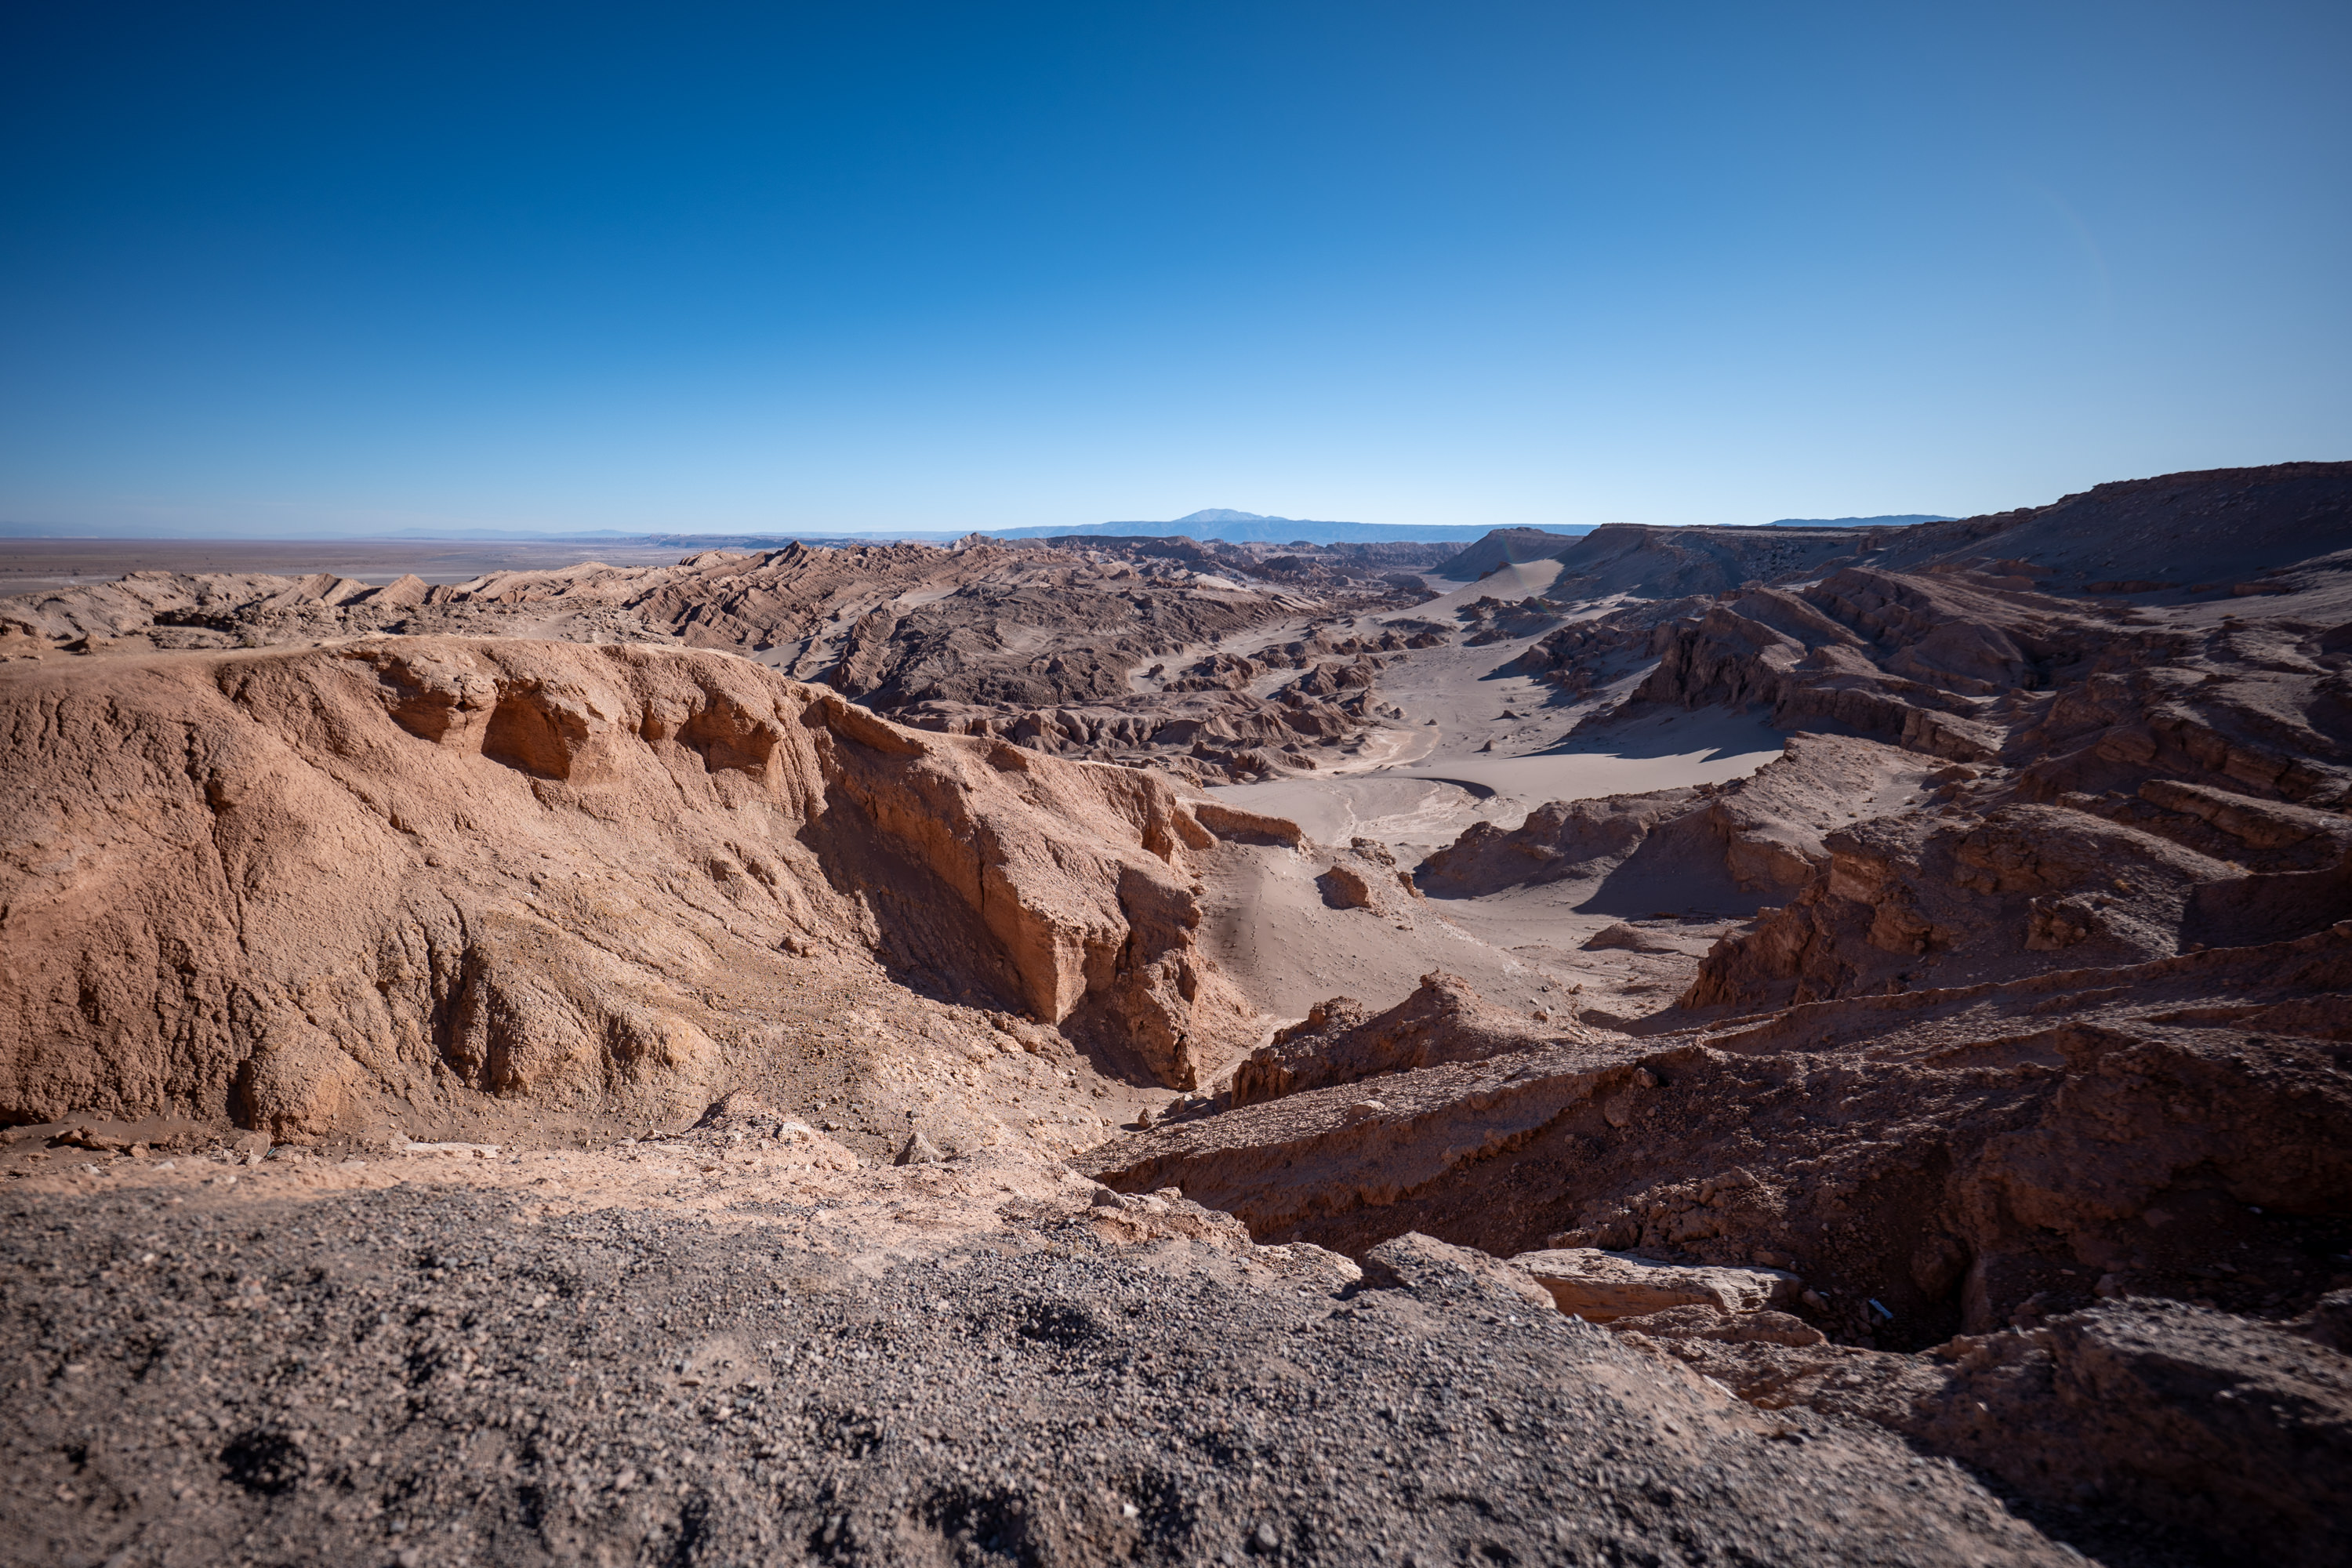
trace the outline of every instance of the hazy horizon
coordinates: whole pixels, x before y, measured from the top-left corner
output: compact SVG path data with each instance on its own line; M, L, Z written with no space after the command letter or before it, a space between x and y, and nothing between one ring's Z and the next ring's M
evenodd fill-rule
M375 534L348 533L324 536L295 531L299 524L274 533L200 531L205 525L149 522L131 531L106 531L110 524L53 526L0 518L0 541L94 541L218 542L332 542L337 539L386 542L555 542L764 536L956 538L963 535L944 528L827 529L820 525L718 530L504 530L490 528L445 531L417 528ZM1434 540L1488 531L1482 524L1363 523L1356 520L1292 518L1211 507L1178 518L1160 520L1106 520L1082 524L1019 526L966 531L999 535L1034 535L1055 532L1116 534L1121 528L1161 528L1199 521L1213 528L1217 522L1248 521L1271 524L1294 524L1308 530L1334 527L1375 529L1408 540L1418 535ZM1717 526L1770 527L1803 521L1843 524L1921 521L1927 514L1877 514L1832 519L1743 521ZM1580 532L1594 525L1567 524L1554 527Z

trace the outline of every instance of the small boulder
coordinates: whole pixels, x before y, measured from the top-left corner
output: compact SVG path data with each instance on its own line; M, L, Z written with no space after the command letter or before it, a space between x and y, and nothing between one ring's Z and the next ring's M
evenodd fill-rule
M919 1130L912 1132L896 1157L895 1163L901 1166L939 1163L944 1158L940 1152Z
M1336 862L1317 879L1326 906L1332 908L1374 910L1377 906L1370 883L1363 875L1345 864Z
M1809 1348L1828 1342L1826 1334L1793 1315L1769 1309L1749 1312L1727 1312L1713 1306L1675 1307L1657 1313L1615 1320L1609 1326L1612 1333L1638 1332L1659 1341L1706 1341L1731 1344L1769 1344L1792 1349Z
M745 1089L735 1089L710 1104L694 1129L724 1131L744 1129L752 1125L782 1120L781 1115L753 1093Z
M1669 1264L1633 1255L1590 1248L1557 1248L1520 1254L1509 1260L1543 1288L1560 1310L1598 1323L1686 1306L1705 1306L1733 1313L1753 1312L1794 1300L1804 1290L1801 1279L1783 1270L1758 1268Z
M1424 1300L1435 1301L1463 1296L1501 1299L1524 1306L1547 1307L1551 1300L1526 1272L1477 1249L1451 1245L1417 1232L1408 1232L1372 1247L1360 1260L1365 1284L1379 1289L1402 1289Z

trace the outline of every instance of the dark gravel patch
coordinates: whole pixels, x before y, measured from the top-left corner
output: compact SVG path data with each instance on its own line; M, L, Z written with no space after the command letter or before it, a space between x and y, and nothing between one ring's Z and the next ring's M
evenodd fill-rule
M861 1269L781 1233L617 1210L538 1220L500 1194L404 1189L203 1206L120 1197L23 1197L6 1206L0 1300L0 1561L33 1563L2002 1563L2068 1560L1960 1469L1917 1457L1880 1430L1729 1404L1576 1321L1537 1310L1466 1274L1335 1294L1329 1273L1266 1274L1202 1246L1108 1247L1077 1213L1027 1220L1007 1238Z

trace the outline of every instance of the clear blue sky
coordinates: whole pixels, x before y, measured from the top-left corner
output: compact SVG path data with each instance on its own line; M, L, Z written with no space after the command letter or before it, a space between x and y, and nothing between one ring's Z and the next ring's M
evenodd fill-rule
M2324 4L1626 5L1144 0L945 5L112 5L14 9L0 28L0 520L324 535L406 528L956 528L1169 517L1206 506L1390 523L1709 522L2026 505L2110 478L2352 452L2352 5Z

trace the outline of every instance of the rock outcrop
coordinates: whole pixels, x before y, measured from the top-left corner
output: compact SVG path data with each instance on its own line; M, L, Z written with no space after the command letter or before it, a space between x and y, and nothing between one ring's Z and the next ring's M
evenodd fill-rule
M1571 1024L1537 1030L1519 1016L1488 1006L1460 977L1433 971L1403 1002L1374 1016L1350 997L1334 997L1314 1006L1307 1019L1276 1032L1272 1041L1236 1065L1226 1099L1234 1106L1255 1104L1315 1089L1446 1063L1478 1061L1503 1054L1573 1042L1591 1045L1598 1038L1594 1032Z
M1599 1323L1696 1305L1735 1315L1753 1313L1770 1307L1795 1305L1802 1282L1785 1271L1751 1268L1681 1265L1626 1253L1613 1253L1588 1247L1544 1248L1517 1255L1509 1260L1543 1288L1560 1310Z
M2200 951L2294 940L2352 917L2352 816L2273 803L2202 784L2146 777L2132 793L2034 805L2013 775L1971 770L1968 779L1948 778L1932 809L1909 809L1832 832L1822 842L1826 854L1793 899L1711 952L1682 1004L1691 1009L1767 1006L1921 985L1948 988L2042 973L2129 965Z
M1953 763L2000 763L2027 774L2040 798L2132 788L2152 773L2290 804L2338 805L2352 792L2352 717L2332 628L2344 616L2339 553L2352 547L2352 464L2188 475L2100 489L2038 510L1906 529L1869 557L1819 576L1766 574L1703 597L1639 606L1564 628L1519 661L1575 690L1591 689L1584 666L1622 668L1622 649L1645 635L1652 668L1627 704L1767 706L1776 726L1862 733ZM2086 575L2114 565L2116 536L2164 540L2159 561L2177 580L2117 598ZM2199 605L2251 598L2270 604L2264 619L2199 612ZM2194 579L2258 570L2259 584Z
M1764 1410L1808 1409L1886 1426L1928 1451L1952 1457L2025 1494L2158 1521L2232 1554L2250 1548L2292 1562L2336 1561L2352 1550L2352 1538L2333 1501L2352 1481L2352 1367L2323 1329L2330 1306L2296 1321L2254 1321L2169 1300L2125 1298L2016 1331L1957 1337L1923 1355L1903 1356L1832 1344L1779 1313L1743 1318L1700 1307L1615 1320L1608 1327L1624 1342L1701 1372ZM1757 1321L1777 1317L1798 1331ZM2337 1314L2349 1297L2328 1298Z
M1917 798L1936 764L1896 747L1846 736L1800 734L1788 738L1783 755L1748 777L1726 784L1545 804L1510 830L1490 821L1473 824L1453 844L1429 856L1412 874L1415 885L1434 898L1473 898L1517 888L1568 883L1589 892L1588 907L1609 912L1649 911L1654 905L1700 898L1719 908L1755 907L1762 898L1801 891L1832 859L1827 837L1863 805Z
M1315 1088L1118 1141L1084 1157L1089 1173L1119 1187L1173 1185L1243 1217L1261 1239L1305 1239L1349 1252L1412 1228L1505 1257L1547 1247L1661 1250L1694 1264L1790 1269L1822 1294L1811 1320L1843 1336L1915 1346L2094 1304L2105 1289L2254 1308L2314 1301L2344 1269L2328 1245L2352 1210L2352 1088L2339 1036L2352 999L2352 925L2296 942L2190 955L2120 970L1803 1005L1658 1048L1550 1046L1383 1076L1368 1109L1365 1085Z
M1087 1152L1082 1168L1118 1187L1171 1184L1242 1217L1261 1241L1308 1241L1354 1254L1408 1230L1519 1261L1569 1307L1771 1409L1806 1406L1880 1422L2054 1505L2094 1504L2168 1522L2215 1543L2244 1537L2289 1556L2336 1552L2330 1496L2352 1429L2352 1373L2335 1302L2352 1284L2352 1068L2343 1020L2352 1016L2352 921L2311 937L1954 989L1851 997L1751 1015L1655 1050L1540 1047L1313 1089L1166 1126ZM2242 1452L2220 1455L2241 1415L2263 1427ZM2192 1479L2210 1464L2231 1507L2212 1502ZM2301 1314L2305 1338L2282 1345L2279 1325Z
M1528 815L1517 829L1506 830L1494 822L1475 822L1452 845L1428 857L1413 875L1423 891L1437 897L1474 897L1515 887L1600 878L1630 858L1657 825L1688 810L1698 797L1696 789L1675 789L1634 795L1618 795L1548 803Z
M1063 763L996 742L921 734L735 658L635 647L397 638L317 652L169 656L15 673L0 686L7 794L0 1105L12 1121L40 1121L69 1110L223 1115L285 1136L317 1136L374 1104L457 1091L669 1112L707 1101L735 1059L761 1049L758 1025L726 998L846 964L1108 1039L1171 1086L1184 1087L1247 1032L1247 1010L1193 949L1198 907L1181 869L1186 837L1206 839L1162 783L1141 772Z
M1564 565L1552 595L1596 599L1625 594L1653 599L1725 592L1756 580L1775 581L1808 577L1879 552L1906 531L1895 528L1845 529L1669 528L1627 523L1600 525L1557 554Z

